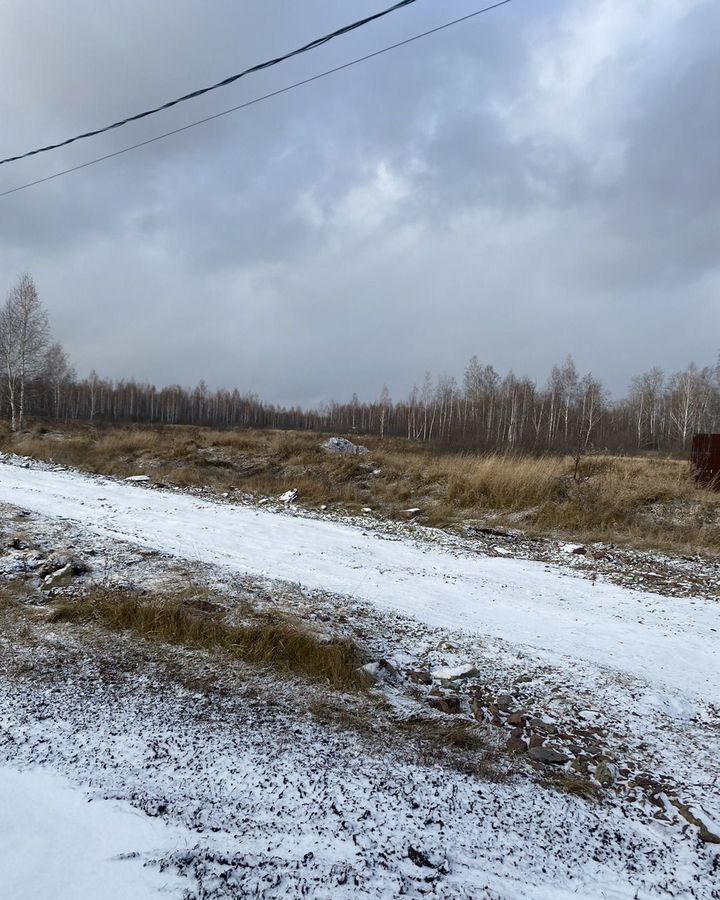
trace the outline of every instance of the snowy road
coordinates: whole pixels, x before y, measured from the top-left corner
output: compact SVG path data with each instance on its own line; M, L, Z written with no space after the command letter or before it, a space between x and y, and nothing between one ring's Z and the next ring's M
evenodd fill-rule
M419 541L392 538L350 525L228 504L221 504L178 493L166 493L73 472L0 465L0 500L44 515L69 519L102 536L116 538L241 573L299 583L305 587L351 596L382 608L395 610L434 626L466 630L613 669L672 690L703 696L708 703L720 701L720 670L717 647L720 636L720 602L675 599L591 581L539 562L485 557Z
M594 764L599 755L616 762L621 781L596 804L551 788L522 768L506 781L415 760L412 749L323 724L306 711L327 689L285 681L262 669L234 672L210 656L194 662L185 650L134 642L100 629L89 643L22 606L10 612L0 637L0 872L14 897L175 897L185 883L188 897L411 897L558 900L573 897L621 900L667 896L720 900L715 852L670 806L661 817L634 782L635 777L690 806L708 824L720 819L717 790L719 676L715 650L720 626L720 602L662 597L579 577L563 566L481 555L458 539L420 529L386 530L225 502L33 465L0 464L0 502L36 512L18 519L10 509L4 524L6 577L26 570L28 553L70 547L82 557L94 547L98 578L131 572L139 585L172 576L176 566L164 556L138 556L138 545L209 566L200 580L226 571L299 584L318 593L279 589L269 598L302 615L354 615L375 655L432 668L477 660L480 683L495 695L510 684L533 714L556 724L554 741ZM422 701L389 689L401 709ZM455 649L447 657L436 628L448 632Z

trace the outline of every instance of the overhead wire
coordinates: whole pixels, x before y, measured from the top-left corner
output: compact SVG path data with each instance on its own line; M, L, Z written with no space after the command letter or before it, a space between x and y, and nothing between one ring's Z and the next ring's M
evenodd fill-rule
M416 2L418 0L400 0L392 6L342 27L321 37L315 39L300 47L276 57L254 65L240 72L225 78L211 85L191 91L159 105L121 119L108 125L67 138L61 141L37 148L0 160L0 166L60 148L81 140L88 139L156 114L162 111L230 85L247 76L278 65L283 62L324 45L337 38L352 32Z
M455 26L510 3L513 0L499 0L497 2L409 37L336 66L208 116L120 149L0 192L1 198L78 171L168 138L235 112L240 111L365 62L422 39Z

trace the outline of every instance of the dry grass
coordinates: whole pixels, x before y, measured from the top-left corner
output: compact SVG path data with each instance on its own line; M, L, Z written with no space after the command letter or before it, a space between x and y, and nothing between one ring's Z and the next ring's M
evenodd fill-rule
M542 773L546 783L560 792L579 797L588 802L600 802L603 796L600 787L589 779L575 775L564 773L555 774L546 771Z
M453 717L444 718L434 717L412 716L408 718L395 720L396 729L410 737L418 739L427 744L467 751L488 751L488 744L487 737L476 723Z
M352 731L376 743L399 746L417 762L424 764L439 763L486 780L500 781L506 776L508 761L488 739L487 735L476 723L451 716L444 718L419 714L404 718L398 718L392 706L377 696L373 696L370 703L350 706L336 702L327 697L311 702L309 709L313 716L320 724L338 727L345 731Z
M198 693L226 692L230 684L242 697L256 700L266 697L274 704L282 696L284 705L302 717L308 713L320 724L348 732L371 749L378 746L399 751L402 758L421 764L444 765L486 780L504 779L508 767L477 723L421 714L399 720L394 706L380 692L365 690L369 682L356 670L362 658L355 645L347 641L324 642L288 620L261 620L247 627L229 626L217 613L199 615L198 608L223 608L207 599L215 597L210 590L189 588L183 593L147 597L125 592L98 591L80 600L62 600L49 607L31 607L6 590L6 584L0 581L0 622L6 646L12 646L13 666L2 669L8 677L31 677L45 680L66 679L69 665L82 665L83 655L92 655L95 671L114 681L120 672L134 675L150 662L156 679L159 665L167 677ZM237 672L242 680L228 679L225 662L234 659L272 669L277 675L294 679L289 694L272 679L247 680L248 670ZM74 631L69 645L59 641L52 628L52 643L47 642L46 624L67 623L72 626L97 625L98 629ZM116 632L133 634L145 639L134 644L131 655L111 639ZM169 651L172 646L213 654L211 659L199 657L200 669L186 653L179 658ZM0 640L0 669L4 645Z
M112 630L128 631L150 640L191 648L219 652L255 665L271 667L287 674L322 682L339 689L359 689L367 686L367 678L358 668L364 662L358 647L349 640L326 640L290 620L265 618L246 625L230 625L219 613L202 610L203 604L194 605L173 599L149 600L131 592L97 591L87 598L60 602L54 607L50 620L54 622L86 623L94 622Z
M554 534L577 540L598 540L687 552L720 552L720 494L696 488L687 462L670 458L594 456L583 459L576 479L570 457L436 452L401 439L361 438L371 451L369 456L347 457L327 455L321 448L322 435L307 432L223 431L183 426L91 428L81 425L63 433L40 428L17 436L0 432L1 449L95 472L123 477L144 472L158 481L186 488L202 486L217 492L240 492L257 496L275 496L296 487L302 504L311 508L323 504L351 514L367 506L385 516L400 517L410 505L423 509L423 522L442 527L468 522L513 525L537 534Z

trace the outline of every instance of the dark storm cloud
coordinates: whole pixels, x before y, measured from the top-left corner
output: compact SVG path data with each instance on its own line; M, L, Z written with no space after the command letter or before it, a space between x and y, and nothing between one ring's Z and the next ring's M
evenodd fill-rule
M717 256L720 117L712 85L720 83L720 65L714 45L720 11L712 0L614 0L536 4L519 0L469 24L242 112L89 169L0 200L0 261L8 285L20 269L34 272L56 330L81 370L170 382L236 385L287 404L377 393L384 381L400 396L429 368L460 374L469 355L539 377L569 351L619 392L634 372L658 363L671 368L713 359L717 351L719 270ZM34 0L0 7L0 75L10 88L0 99L2 156L114 119L271 56L381 5L358 2L255 3L131 2L111 11L88 0L65 4ZM92 142L0 169L0 190L115 149L258 95L474 8L468 0L439 4L422 0L407 11L273 72Z

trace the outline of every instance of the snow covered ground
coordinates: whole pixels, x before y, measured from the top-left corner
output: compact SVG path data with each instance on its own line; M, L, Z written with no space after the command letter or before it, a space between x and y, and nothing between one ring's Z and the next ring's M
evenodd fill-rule
M178 829L146 816L126 803L99 800L90 803L84 794L57 775L41 769L32 769L22 772L0 767L0 869L3 895L14 900L38 900L51 897L56 900L125 900L157 900L159 895L181 897L183 884L178 876L142 866L142 855L149 853L155 856L174 850L182 839Z
M140 878L134 897L166 885L172 894L180 875L191 897L417 897L551 900L569 898L720 898L720 856L676 811L610 792L601 805L555 791L524 774L499 783L435 764L413 762L383 742L322 726L304 712L301 688L273 683L260 696L202 663L202 679L218 677L223 690L200 690L169 678L127 638L110 637L92 649L47 625L30 639L22 629L0 636L0 723L0 767L0 800L27 779L36 822L61 822L57 794L65 796L69 817L99 837L86 851L116 887ZM93 545L98 567L143 566L136 548L160 550L200 573L269 583L276 598L301 615L356 620L377 652L413 667L419 658L431 669L477 665L479 681L499 693L503 685L552 716L577 739L601 741L605 754L665 785L709 822L720 817L720 666L718 660L720 604L709 597L671 598L580 577L567 567L479 554L470 542L392 535L370 528L208 500L39 466L1 465L0 502L33 511L27 522L47 535L64 533L75 550ZM88 792L122 840L106 843L76 804L79 791ZM168 666L183 673L196 664L180 651L168 651ZM41 875L23 868L17 878L45 897ZM51 775L23 773L38 766L66 776L75 788L59 785ZM127 848L140 854L139 859L112 859ZM13 856L0 857L0 872L13 867ZM46 799L35 780L49 778ZM157 559L155 574L172 560ZM126 804L145 814L133 819Z
M236 505L220 505L187 495L138 489L136 485L62 471L4 465L0 470L0 501L81 523L97 535L131 541L139 546L162 550L182 558L366 600L381 608L398 611L431 625L502 637L553 654L600 664L720 703L720 670L717 653L717 636L720 632L720 603L704 600L683 602L653 594L631 591L577 577L562 569L530 561L488 557L418 542L393 540L371 530Z

